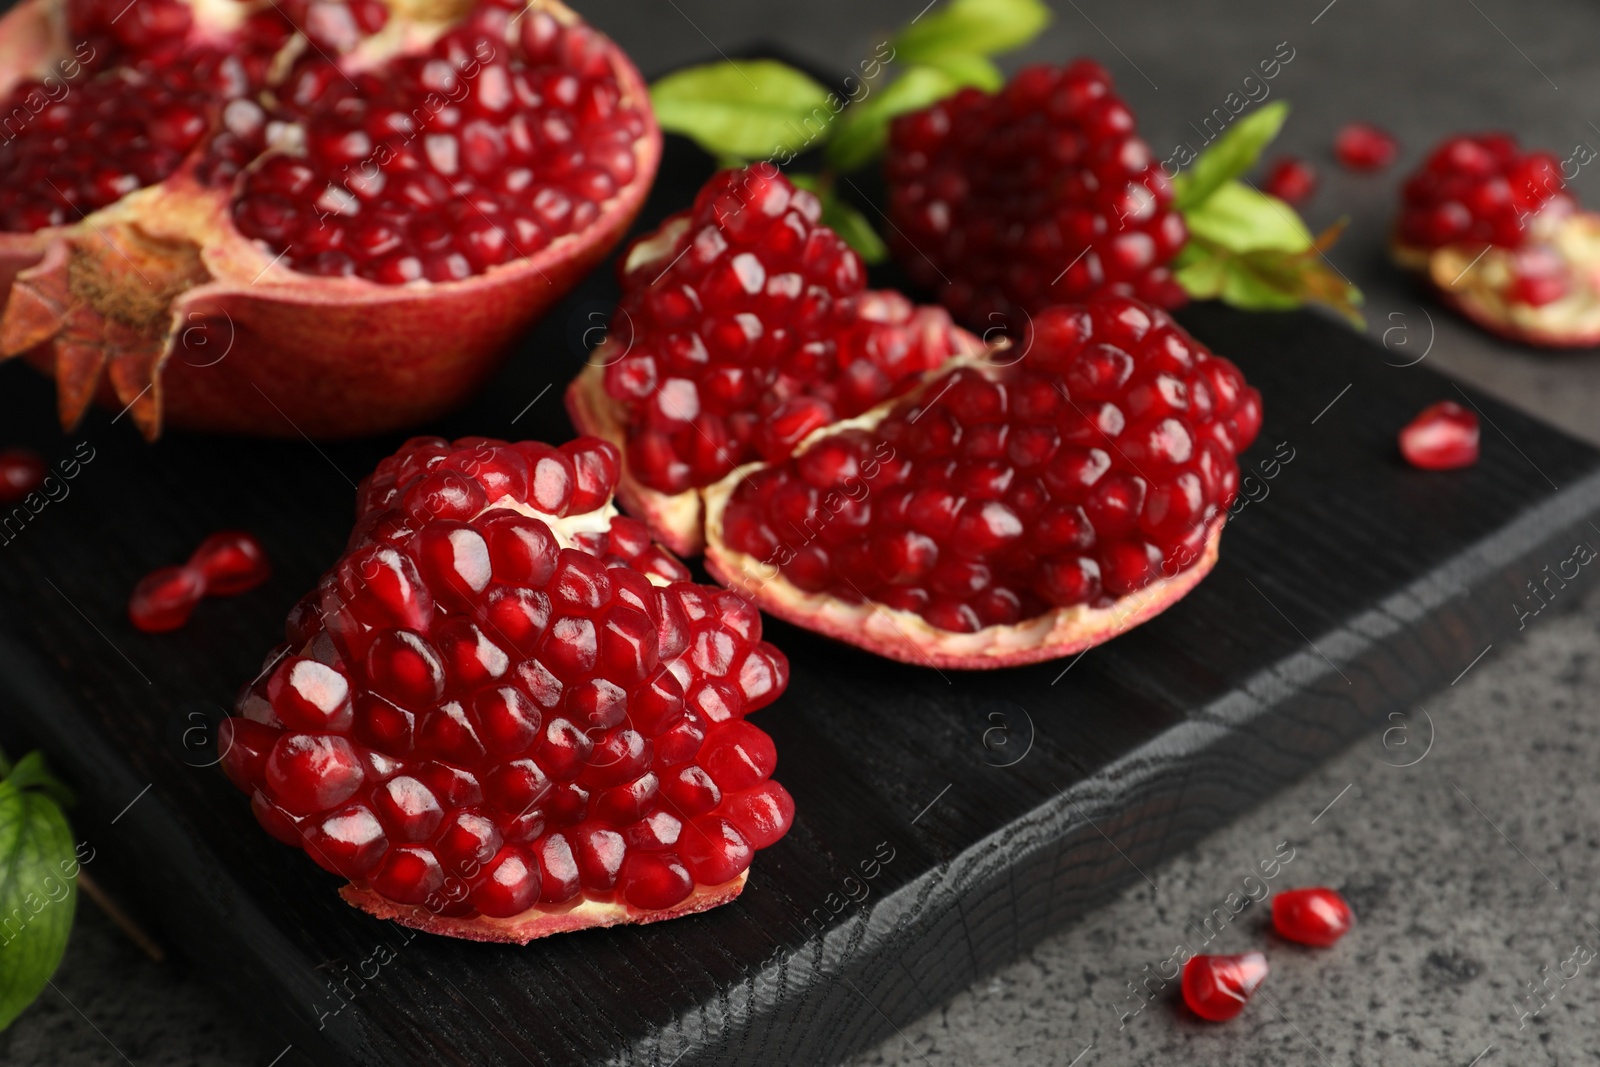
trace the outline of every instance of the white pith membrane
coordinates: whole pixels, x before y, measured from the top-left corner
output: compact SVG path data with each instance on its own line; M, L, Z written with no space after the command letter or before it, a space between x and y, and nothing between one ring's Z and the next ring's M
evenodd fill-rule
M31 363L57 336L80 346L98 342L113 354L91 380L68 388L57 372L62 424L73 426L106 383L148 439L158 437L162 426L162 371L186 331L217 316L234 323L230 309L268 304L290 306L303 315L326 309L372 307L377 314L411 317L419 300L446 295L510 293L513 301L548 287L563 262L582 257L592 244L620 237L645 196L655 171L660 142L652 118L633 146L637 177L600 202L592 224L557 236L528 256L515 256L462 279L385 284L359 277L302 274L287 265L287 256L237 231L231 207L244 178L276 155L305 156L303 126L269 120L266 149L233 180L214 187L197 182L193 171L205 159L215 129L208 130L172 173L72 222L27 233L0 232L0 361L26 355ZM64 0L25 0L0 17L0 98L22 81L53 75L62 56L72 56ZM400 55L425 51L473 8L473 0L383 0L391 15L386 25L348 53L330 59L346 75L369 71ZM187 0L195 16L190 41L226 40L253 11L278 7L274 0ZM115 374L115 353L136 332L140 341L153 330L161 352L148 372ZM636 107L649 117L648 88L618 48L612 58L621 108ZM272 76L281 78L311 45L298 30L290 36L273 61ZM583 22L562 0L527 0L526 11L544 11L564 27ZM80 336L88 319L113 323L101 332Z
M1511 339L1542 347L1571 348L1600 346L1600 214L1579 210L1564 212L1551 205L1530 220L1527 241L1517 249L1469 242L1428 250L1393 242L1390 253L1398 266L1424 274L1443 300L1485 329ZM1512 298L1520 257L1528 254L1552 257L1560 264L1568 292L1553 301L1537 306Z
M789 582L777 567L728 546L722 536L723 515L734 491L748 475L770 464L758 462L742 466L704 491L705 567L714 577L778 618L910 665L958 669L984 669L1023 665L1071 655L1111 639L1159 614L1190 591L1217 562L1226 512L1213 519L1202 555L1173 576L1161 578L1107 606L1073 605L1012 624L985 627L967 634L936 628L918 614L875 602L849 603L826 593L810 593ZM886 402L857 417L826 426L805 438L793 454L798 456L832 435L851 430L873 431L899 405L915 402L957 369L970 368L995 381L1005 368L983 359L955 358L909 393Z
M710 487L693 487L672 495L652 488L633 475L628 456L627 414L623 406L605 391L605 368L627 354L631 340L619 341L609 335L589 356L585 367L567 388L566 405L575 425L583 432L611 441L623 456L616 495L627 511L645 521L658 541L680 556L700 555L706 548L704 496ZM679 239L693 222L685 217L671 220L654 233L633 245L621 269L626 275L653 263L666 263ZM950 340L968 345L966 355L977 355L987 347L963 329L953 328ZM927 374L941 373L965 355L957 351L945 365Z
M341 897L348 903L376 917L432 933L470 940L524 944L541 937L590 928L662 921L708 910L738 897L750 874L748 867L733 880L713 887L698 884L684 900L666 909L641 909L629 905L619 892L615 900L588 899L581 888L575 897L564 903L536 903L515 916L501 918L480 914L470 917L444 916L422 905L407 905L388 899L370 887L365 879L353 880L339 890ZM619 511L610 501L592 512L555 516L507 494L482 509L470 522L493 510L506 509L546 523L560 548L586 550L577 538L584 534L605 534ZM295 654L332 665L345 663L324 629ZM657 588L672 584L667 578L641 571ZM447 876L464 887L466 882L458 873ZM359 676L347 668L353 682Z

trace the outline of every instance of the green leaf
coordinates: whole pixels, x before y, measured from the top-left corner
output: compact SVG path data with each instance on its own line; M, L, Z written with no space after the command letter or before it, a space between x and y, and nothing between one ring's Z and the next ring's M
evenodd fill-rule
M943 57L956 53L994 55L1018 48L1032 41L1051 20L1051 10L1040 0L950 0L944 6L915 20L893 42L897 58L919 63L932 63Z
M954 52L939 56L931 57L924 61L925 65L938 69L949 75L957 87L973 86L991 93L998 91L1004 84L1005 77L998 67L986 57L974 53Z
M1227 183L1243 175L1255 165L1266 145L1276 137L1288 115L1289 103L1280 100L1260 108L1236 122L1209 148L1197 157L1187 171L1178 174L1173 181L1175 207L1184 212L1203 203Z
M1331 267L1322 253L1335 242L1345 223L1341 221L1299 252L1265 247L1239 252L1194 236L1176 260L1174 276L1190 296L1199 299L1216 299L1247 310L1287 310L1309 303L1321 303L1340 313L1358 329L1365 327L1358 308L1363 298L1359 290Z
M53 794L65 790L47 772L36 752L19 761L6 779L0 782L0 1030L4 1028L39 995L57 968L65 950L76 904L76 861L70 828Z
M817 194L822 206L822 222L847 242L868 264L884 263L888 256L888 248L863 213L839 197L832 184L831 179L812 174L797 173L786 175L793 184Z
M1230 181L1217 188L1203 203L1183 213L1191 235L1238 253L1267 249L1289 252L1300 252L1312 247L1312 235L1293 208L1283 201L1265 194L1239 181Z
M880 154L887 140L889 122L897 116L924 108L954 93L964 85L951 73L941 68L917 65L909 67L902 76L846 110L827 149L827 157L831 165L842 171L851 171L866 165Z
M830 135L843 101L807 75L775 60L753 60L736 63L729 61L688 68L666 75L651 86L651 101L661 128L688 136L713 155L725 159L765 159L784 152L796 153Z

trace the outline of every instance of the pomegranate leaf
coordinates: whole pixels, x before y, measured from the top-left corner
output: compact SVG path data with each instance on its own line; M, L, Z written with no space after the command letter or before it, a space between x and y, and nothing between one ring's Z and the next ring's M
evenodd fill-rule
M822 205L822 222L834 231L851 246L864 261L873 264L884 262L888 256L888 248L862 212L838 196L830 175L792 174L786 175L793 184L816 193Z
M1184 219L1191 234L1236 252L1271 249L1289 252L1303 251L1312 245L1312 235L1291 205L1237 180L1231 180L1216 189L1208 198L1184 212Z
M0 1030L4 1028L39 995L58 966L65 949L75 908L76 885L70 873L76 866L71 832L58 800L70 795L45 769L40 753L31 753L18 762L0 782Z
M1173 178L1174 205L1184 213L1203 204L1221 189L1250 170L1256 163L1266 146L1277 136L1289 112L1289 103L1280 100L1262 107L1236 122L1208 149L1199 155L1186 171L1181 172Z
M887 141L889 123L897 116L924 108L956 92L965 85L950 69L913 64L901 77L846 110L827 149L827 159L832 166L842 171L856 170L870 163L880 155ZM970 66L966 72L969 76L975 72Z
M739 61L727 61L682 69L662 77L651 86L651 102L661 129L690 137L709 153L725 161L759 159L798 152L829 135L831 126L845 103L807 75L783 63L770 60Z
M1032 41L1052 19L1051 10L1040 0L951 0L938 10L917 16L894 40L895 56L916 63L936 63L944 57L957 54L985 56L1011 51Z
M1195 234L1174 262L1176 279L1191 296L1200 299L1218 299L1233 306L1249 310L1287 310L1316 302L1338 312L1357 329L1365 328L1359 309L1363 294L1328 262L1322 252L1333 244L1345 224L1341 221L1299 250L1265 247L1237 251Z
M992 93L1004 86L1005 76L995 64L985 56L975 53L953 52L928 58L924 64L943 71L952 77L957 84L964 86L973 86Z

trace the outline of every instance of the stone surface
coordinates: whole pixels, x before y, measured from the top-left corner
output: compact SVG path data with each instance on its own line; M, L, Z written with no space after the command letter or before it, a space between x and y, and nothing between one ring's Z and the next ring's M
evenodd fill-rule
M1550 978L1549 1005L1535 1018L1526 985L1558 970L1580 940L1600 951L1600 729L1593 718L1600 589L1572 588L1576 614L1533 617L1522 642L1495 650L1420 710L1135 884L1133 890L856 1060L856 1064L1198 1064L1568 1064L1600 1060L1600 967L1590 963L1568 982ZM1329 258L1368 294L1368 331L1399 365L1419 359L1600 443L1600 361L1591 353L1551 355L1504 344L1468 328L1386 263L1383 247L1400 177L1442 136L1459 129L1505 128L1566 158L1580 141L1600 148L1589 104L1600 95L1600 67L1591 62L1600 9L1582 0L1527 6L1442 0L1384 5L1365 0L1159 4L1056 0L1056 23L1019 61L1091 53L1111 69L1153 148L1164 158L1181 139L1202 147L1196 127L1285 41L1295 55L1269 87L1296 107L1277 149L1311 159L1324 181L1305 211L1314 229L1349 214L1353 225ZM42 999L0 1037L0 1064L268 1067L285 1047L177 963L152 964L85 900L65 964ZM583 13L618 38L651 74L757 41L775 42L827 68L846 69L920 9L925 0L812 0L807 5L733 4L723 0L590 0ZM1269 886L1328 884L1344 890L1358 914L1358 927L1333 950L1307 950L1272 938L1264 905L1248 904L1205 948L1230 953L1263 946L1275 968L1259 995L1235 1022L1214 1027L1184 1015L1170 982L1137 1015L1126 982L1139 983L1205 920L1282 841L1295 851ZM1400 163L1378 176L1345 175L1332 160L1331 141L1341 123L1374 120L1401 137ZM1587 165L1573 184L1581 199L1600 205L1600 166Z

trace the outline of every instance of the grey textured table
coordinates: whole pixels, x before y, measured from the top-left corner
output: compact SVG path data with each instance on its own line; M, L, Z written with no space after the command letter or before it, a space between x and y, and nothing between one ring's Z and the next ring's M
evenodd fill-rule
M1590 965L1569 981L1549 980L1548 1006L1534 1017L1527 983L1545 981L1582 941L1600 950L1600 724L1593 720L1600 585L1586 574L1512 646L1495 648L1446 691L1267 804L1143 879L1116 901L910 1025L856 1064L1331 1064L1563 1064L1600 1061L1600 972ZM1109 67L1137 112L1145 138L1163 155L1285 40L1295 56L1271 88L1296 106L1280 146L1317 162L1325 183L1307 212L1314 227L1348 213L1354 224L1330 258L1368 294L1369 329L1402 363L1418 358L1600 443L1600 360L1592 354L1550 356L1499 344L1448 315L1385 262L1382 245L1399 175L1449 130L1505 127L1566 157L1579 141L1600 147L1600 67L1591 62L1600 8L1584 0L1534 5L1497 0L1380 4L1373 0L1167 5L1058 0L1056 24L1022 60L1093 54ZM85 900L66 961L43 998L0 1037L0 1064L266 1067L285 1045L238 1006L222 1002L180 962L152 964ZM1128 990L1284 840L1296 851L1277 883L1341 886L1361 917L1355 932L1331 952L1313 952L1272 939L1263 907L1248 906L1211 947L1223 952L1265 946L1275 968L1262 994L1235 1024L1205 1027L1178 1011L1171 984L1135 1015ZM757 40L775 41L824 67L849 65L922 7L923 0L816 0L803 4L599 0L578 6L624 44L650 74ZM1379 177L1348 177L1334 168L1327 147L1340 123L1361 117L1389 126L1405 144L1400 164ZM1581 198L1600 205L1600 180L1587 167L1574 183ZM1336 418L1361 419L1359 398L1352 397Z

